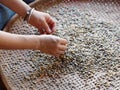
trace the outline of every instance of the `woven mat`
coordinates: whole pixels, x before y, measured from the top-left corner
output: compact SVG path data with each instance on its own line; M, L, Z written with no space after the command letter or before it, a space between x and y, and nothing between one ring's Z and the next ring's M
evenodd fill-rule
M37 0L30 5L36 9L36 10L43 11L48 13L56 19L57 23L57 30L56 35L65 38L69 41L75 41L71 42L68 50L66 54L69 57L63 57L60 59L44 54L39 51L27 50L0 50L0 67L2 78L8 90L120 90L120 19L120 1L118 0L61 0ZM22 17L15 15L7 25L4 30L12 33L30 35L35 34L39 34L36 28L23 21ZM94 44L90 44L91 42L95 42ZM95 32L99 32L96 35ZM100 46L101 44L105 46ZM71 50L73 48L74 52ZM93 36L95 37L93 40ZM103 30L103 32L100 31ZM91 27L92 24L92 29Z

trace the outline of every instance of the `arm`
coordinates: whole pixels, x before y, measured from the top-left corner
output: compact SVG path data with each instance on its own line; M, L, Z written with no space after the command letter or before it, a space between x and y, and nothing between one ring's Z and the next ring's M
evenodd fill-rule
M0 49L29 49L40 50L40 51L45 53L48 54L53 55L58 57L59 55L64 54L64 53L67 48L67 41L64 39L60 38L56 36L50 35L21 35L13 34L1 31L0 32Z
M37 36L33 35L23 35L11 34L6 32L0 31L0 49L37 49L37 47L39 43L37 39Z
M0 49L36 49L47 54L50 54L55 56L59 56L59 55L64 53L67 48L66 43L67 45L67 41L64 39L60 38L56 36L48 35L39 35L41 36L33 35L22 35L12 34L5 32L0 31ZM50 34L54 32L55 30L55 23L51 16L49 14L41 12L35 10L31 16L30 21L29 19L29 23L38 28L41 34L45 33ZM24 16L26 13L28 9L29 11L30 7L21 0L0 0L0 2L10 8L16 12L20 15L24 17ZM45 32L42 31L42 29L45 29Z
M28 11L31 7L21 0L0 0L0 2L14 11L21 16L24 17L27 11L27 9Z
M30 18L29 23L37 28L38 28L38 29L42 35L43 34L46 33L47 34L51 34L56 31L56 26L55 28L56 24L54 20L49 14L42 12L41 12L34 10ZM20 15L20 16L25 17L27 11L31 9L32 8L21 0L0 0L0 2L14 11ZM43 28L45 30L43 33Z

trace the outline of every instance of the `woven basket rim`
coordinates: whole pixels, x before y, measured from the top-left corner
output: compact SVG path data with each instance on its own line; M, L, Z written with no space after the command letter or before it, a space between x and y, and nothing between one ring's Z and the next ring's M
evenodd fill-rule
M15 21L21 17L18 14L16 14L9 21L7 24L4 29L3 29L4 31L9 31L11 27L14 24ZM45 2L49 0L35 0L35 1L29 4L31 7L34 7L34 6L39 4L39 2L42 2L43 1L44 2L45 1ZM9 83L8 82L6 82L6 79L7 79L6 77L2 77L2 79L4 79L5 82L6 84L7 89L8 88L8 90L10 90ZM55 1L55 0L52 0L52 1ZM2 76L4 76L3 74ZM57 0L56 0L57 1ZM60 1L60 0L59 0ZM2 71L2 70L1 70Z

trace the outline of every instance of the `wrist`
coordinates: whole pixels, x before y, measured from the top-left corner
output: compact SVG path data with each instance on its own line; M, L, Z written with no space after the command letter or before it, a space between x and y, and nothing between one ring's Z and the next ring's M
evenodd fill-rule
M30 49L39 50L40 43L39 40L39 36L35 35L29 35L31 36L27 39L29 39L28 42L28 43L30 47Z
M35 8L30 8L30 9L26 11L26 13L24 17L24 21L30 22L29 21L33 13L34 9Z
M40 50L40 36L34 35L35 39L34 37L34 44L35 42L34 49L35 50Z
M18 39L19 37L19 41L21 45L22 49L29 49L38 50L39 43L38 38L38 36L34 35L19 35Z

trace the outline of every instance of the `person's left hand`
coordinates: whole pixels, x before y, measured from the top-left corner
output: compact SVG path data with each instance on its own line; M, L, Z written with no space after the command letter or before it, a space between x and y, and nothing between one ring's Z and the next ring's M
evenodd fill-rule
M56 24L54 19L47 13L41 12L34 10L30 18L29 23L37 28L38 28L38 29L41 35L42 34L51 34L55 32L56 30Z

